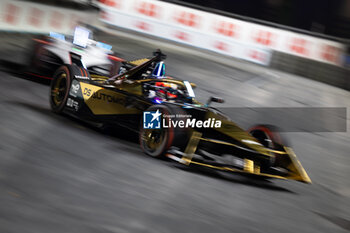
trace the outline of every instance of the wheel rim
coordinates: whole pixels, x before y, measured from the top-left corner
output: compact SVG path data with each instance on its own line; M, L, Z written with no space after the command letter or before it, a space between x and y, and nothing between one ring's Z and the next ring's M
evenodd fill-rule
M166 130L162 129L143 129L143 132L141 136L142 144L142 145L144 149L149 155L153 156L157 156L161 154L163 150L166 143L167 134Z
M66 93L67 87L67 74L63 72L62 72L58 74L58 77L55 82L51 91L51 94L53 102L55 106L59 106L62 102L64 99Z

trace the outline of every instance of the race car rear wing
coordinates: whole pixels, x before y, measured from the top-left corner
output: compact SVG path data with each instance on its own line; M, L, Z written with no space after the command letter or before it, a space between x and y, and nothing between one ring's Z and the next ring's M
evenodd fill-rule
M165 58L166 60L166 55L164 54L158 49L153 53L153 57L148 59L143 59L135 60L139 62L135 62L136 66L132 68L128 71L124 73L120 74L117 75L110 78L106 81L109 84L113 84L115 80L127 78L131 76L136 76L140 75L148 69L150 65L154 62L159 62L164 60Z

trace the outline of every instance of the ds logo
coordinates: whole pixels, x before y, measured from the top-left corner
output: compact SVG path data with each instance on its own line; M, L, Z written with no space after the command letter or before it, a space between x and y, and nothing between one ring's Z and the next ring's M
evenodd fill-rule
M161 127L161 120L160 118L161 114L158 109L156 112L152 111L147 111L143 113L143 128L146 129L160 129Z

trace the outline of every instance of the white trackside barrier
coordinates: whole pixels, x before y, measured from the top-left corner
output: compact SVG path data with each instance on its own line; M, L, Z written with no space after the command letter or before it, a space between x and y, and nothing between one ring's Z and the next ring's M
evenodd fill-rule
M0 0L0 30L13 31L37 33L47 33L51 31L62 33L71 33L73 28L76 26L78 22L95 23L96 17L91 17L91 12L87 13L78 10L74 10L52 6L22 1L6 0Z
M101 20L106 23L182 43L265 65L269 64L272 51L277 51L335 65L342 65L345 48L343 44L329 40L318 38L271 27L264 26L173 4L154 0L99 0L99 5L101 9L100 16ZM70 34L79 21L92 25L96 23L96 15L86 12L22 1L6 0L0 0L0 30L41 33L46 33L53 31L66 34Z
M174 4L153 0L99 0L99 5L102 10L100 16L102 21L109 24L129 29L194 46L265 65L269 64L271 53L273 50L307 58L336 65L342 65L342 58L345 48L343 44L332 41L274 28L247 22Z

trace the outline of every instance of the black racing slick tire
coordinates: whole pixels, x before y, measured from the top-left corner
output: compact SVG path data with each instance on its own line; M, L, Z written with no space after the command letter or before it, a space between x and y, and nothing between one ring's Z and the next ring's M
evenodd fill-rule
M280 134L280 130L278 127L271 125L255 125L248 130L248 133L252 135L255 138L263 145L267 148L274 150L281 150L283 151L285 146L289 146L289 144L287 140ZM275 159L272 161L271 165L274 166L280 166L284 167L286 166L284 156L279 154L273 153L275 155Z
M256 125L252 127L248 130L249 135L250 134L266 147L272 149L276 149L276 150L280 149L281 146L287 146L288 144L286 139L280 134L280 130L278 127L271 125L266 125L262 124L260 125Z
M50 104L52 111L59 114L63 112L64 108L66 105L71 84L72 80L73 80L74 76L89 76L88 72L84 69L79 67L74 64L72 65L64 65L58 68L54 74L51 82L50 89Z
M139 140L142 151L146 154L152 157L159 158L165 158L165 154L170 147L176 147L182 149L186 146L189 138L190 129L186 128L176 128L172 127L166 128L161 127L161 129L145 129L141 123L139 134ZM178 106L169 105L163 104L158 105L154 105L148 108L146 111L156 112L157 110L164 115L170 115L174 116L179 115L185 115L185 111ZM182 120L180 119L174 119L177 120Z

